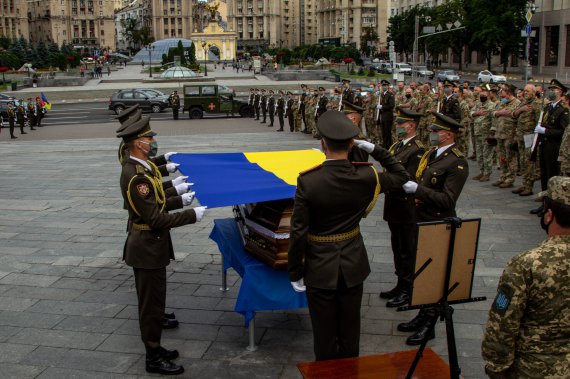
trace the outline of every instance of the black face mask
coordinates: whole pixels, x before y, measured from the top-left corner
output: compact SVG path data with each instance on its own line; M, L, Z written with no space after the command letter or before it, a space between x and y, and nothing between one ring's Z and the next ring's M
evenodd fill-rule
M483 102L487 101L487 97L485 96L480 96L480 101Z
M406 94L405 97L409 99L410 98L413 96L410 94Z

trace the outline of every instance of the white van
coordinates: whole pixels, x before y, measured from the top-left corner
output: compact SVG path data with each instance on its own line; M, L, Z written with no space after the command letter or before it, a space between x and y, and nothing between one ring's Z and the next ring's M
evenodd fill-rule
M395 63L394 70L395 71L401 73L402 73L405 75L411 75L412 73L412 69L410 65L406 63Z

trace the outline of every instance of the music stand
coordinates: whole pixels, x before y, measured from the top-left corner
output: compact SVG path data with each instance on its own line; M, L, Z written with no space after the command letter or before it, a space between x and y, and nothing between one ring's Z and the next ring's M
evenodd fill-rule
M458 379L460 374L456 348L452 316L453 309L450 304L466 303L486 300L486 297L471 297L481 218L463 220L456 217L450 217L441 221L433 222L417 223L417 241L415 267L412 292L410 296L410 305L399 307L398 311L417 309L435 308L436 312L431 321L429 330L421 344L405 379L411 379L414 371L421 358L429 337L435 327L437 319L445 320L450 372L451 379Z

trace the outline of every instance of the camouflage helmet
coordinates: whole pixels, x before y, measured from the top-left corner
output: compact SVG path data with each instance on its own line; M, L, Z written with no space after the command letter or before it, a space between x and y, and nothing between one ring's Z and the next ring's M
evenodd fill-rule
M570 177L554 176L548 180L547 190L543 191L538 194L538 198L542 198L547 197L554 201L565 205L570 206Z

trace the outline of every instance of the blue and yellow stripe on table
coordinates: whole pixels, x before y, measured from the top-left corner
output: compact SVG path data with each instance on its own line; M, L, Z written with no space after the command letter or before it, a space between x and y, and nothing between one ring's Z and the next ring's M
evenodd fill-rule
M179 171L189 177L187 181L194 184L193 188L201 205L205 205L211 208L290 198L294 197L297 180L299 173L322 163L325 159L324 153L314 149L306 150L262 152L208 153L197 154L191 153L180 153L172 157L174 162L180 164Z

